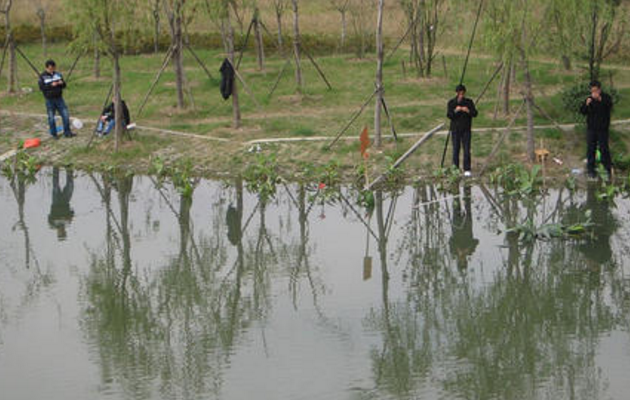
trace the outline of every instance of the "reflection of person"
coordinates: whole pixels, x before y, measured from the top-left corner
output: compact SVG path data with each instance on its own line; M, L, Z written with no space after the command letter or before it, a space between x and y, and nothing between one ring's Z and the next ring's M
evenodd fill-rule
M604 264L608 263L612 258L612 250L610 240L616 229L617 224L614 216L610 210L610 205L608 201L600 201L597 197L597 189L596 185L589 185L587 192L587 200L583 207L583 211L590 211L593 224L596 226L593 235L579 246L580 251L583 253L589 266L597 268Z
M462 199L458 198L454 201L453 212L452 234L449 243L451 252L457 261L458 268L465 269L468 267L468 258L474 254L479 243L478 239L474 238L472 213L471 188L468 186L464 188L464 195L463 199L464 207L462 211Z
M609 177L611 176L611 157L609 147L609 130L613 105L611 96L603 92L601 88L601 83L597 81L593 81L590 85L591 93L582 106L580 112L587 117L587 150L588 172L590 178L596 178L596 152L598 145L601 153L601 161L607 172Z
M73 175L73 170L66 170L66 180L63 189L60 187L59 168L53 168L53 181L52 202L48 220L50 227L57 230L57 236L59 240L65 240L67 236L66 227L69 226L74 216L74 212L71 207L70 202L72 198L74 188Z
M477 117L478 113L473 100L465 97L466 93L466 88L463 84L456 87L457 96L449 101L447 109L447 116L451 121L450 130L453 141L453 165L459 169L460 163L460 150L463 145L464 159L464 174L467 178L471 176L471 136L472 122L473 118Z
M70 118L68 108L63 98L63 91L66 87L66 83L61 74L56 71L56 63L52 60L48 60L45 64L45 71L40 75L38 84L40 89L45 97L50 134L54 139L58 139L54 113L58 112L62 119L64 132L64 137L72 137L77 136L71 131L70 124Z
M115 105L112 101L112 103L104 109L101 115L99 122L97 126L97 133L100 135L107 135L114 129L116 120L115 119ZM128 108L124 100L122 100L121 104L123 112L123 126L125 127L129 125L131 121L130 117L130 113Z

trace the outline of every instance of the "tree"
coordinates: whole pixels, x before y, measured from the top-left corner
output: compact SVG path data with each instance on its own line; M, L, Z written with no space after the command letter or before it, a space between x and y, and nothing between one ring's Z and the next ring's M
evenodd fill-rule
M355 50L358 58L363 59L367 51L368 41L372 33L371 32L373 11L372 3L373 5L373 0L350 0L349 9L354 36L358 38L359 42Z
M5 33L6 31L5 47L4 51L8 53L8 80L7 89L8 93L15 93L17 90L17 68L16 47L12 29L10 16L13 3L13 0L5 0L3 5L1 1L0 4L4 6L0 8L0 13L4 14L5 18ZM3 56L2 64L0 64L0 71L1 71L5 57Z
M410 61L415 67L419 77L431 76L436 53L437 41L442 30L442 26L444 15L447 9L447 2L443 0L399 0L406 18L411 39L410 56Z
M384 91L383 86L383 66L384 58L383 35L383 22L384 0L378 0L378 5L376 29L376 40L377 62L376 80L375 84L376 88L376 98L374 123L375 137L375 144L378 149L382 146L381 123L381 117Z
M257 57L258 66L259 70L264 70L265 58L264 43L262 33L262 29L261 14L256 1L254 4L254 10L253 21L255 33L255 37Z
M558 51L566 68L570 68L570 58L574 57L588 64L588 77L592 80L599 79L601 66L604 61L621 50L621 45L626 35L627 22L624 16L621 0L553 0L550 6L553 12L547 14L552 18L551 29L549 34L552 45L552 49Z
M119 117L115 118L115 148L117 152L123 133L123 113L121 99L122 76L120 62L125 44L135 33L134 24L138 6L138 0L67 0L70 6L72 18L75 22L75 39L73 45L85 51L93 46L100 52L110 57L113 63L113 94L115 109L115 115Z
M298 0L292 0L294 22L293 25L294 30L293 35L293 44L295 63L295 72L296 84L299 92L301 91L303 86L303 82L301 64L301 44L299 22L299 7Z
M347 35L347 15L350 5L350 0L329 0L333 9L339 13L341 18L341 29L340 48L342 52L345 48L346 41Z
M183 60L184 47L183 34L184 8L187 0L163 0L163 4L167 17L169 23L171 39L171 46L172 58L176 80L177 102L178 109L182 109L186 107L184 95L185 74Z
M159 50L159 46L161 30L161 25L160 0L151 0L151 13L153 20L153 26L154 48L154 53L158 54Z
M38 19L39 19L43 54L45 58L47 55L47 43L46 26L47 10L47 6L40 0L35 0L34 3L35 8Z
M287 5L287 0L273 0L274 11L275 13L277 25L278 44L281 51L283 51L284 43L283 36L282 17L286 9Z

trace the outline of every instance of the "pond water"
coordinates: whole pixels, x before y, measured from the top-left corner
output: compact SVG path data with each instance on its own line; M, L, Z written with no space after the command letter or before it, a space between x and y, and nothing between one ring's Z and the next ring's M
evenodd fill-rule
M356 193L346 188L335 202L322 204L312 188L281 184L274 199L263 203L240 182L200 181L191 199L183 198L171 187L144 176L119 178L47 168L32 182L0 178L0 396L1 400L72 399L626 399L630 390L630 327L629 200L598 201L595 188L575 193L559 189L529 201L506 196L497 189L478 186L460 188L458 193L443 193L426 184L395 193L376 193L373 212L356 205ZM590 210L594 232L579 240L523 241L505 229L528 218L538 224L579 220Z

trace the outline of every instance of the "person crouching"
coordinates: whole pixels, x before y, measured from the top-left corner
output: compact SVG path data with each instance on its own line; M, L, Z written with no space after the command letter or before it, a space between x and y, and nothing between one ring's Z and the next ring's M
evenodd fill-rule
M104 136L109 134L115 127L116 120L115 119L115 105L112 101L112 103L104 109L102 113L99 121L97 127L97 134L100 136ZM123 126L125 127L130 124L130 113L128 108L124 100L120 102L121 104L123 112Z

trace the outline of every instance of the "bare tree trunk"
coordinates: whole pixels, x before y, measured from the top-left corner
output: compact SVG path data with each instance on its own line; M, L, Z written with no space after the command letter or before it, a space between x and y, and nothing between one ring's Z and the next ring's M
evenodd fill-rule
M258 8L256 8L254 14L254 26L256 42L257 52L258 69L262 71L265 67L265 57L264 44L262 34L260 18L260 12Z
M153 12L154 26L154 52L156 55L159 51L160 33L160 9L159 11L160 4L160 0L154 0L152 14Z
M8 0L5 7L3 11L5 15L5 28L7 37L8 51L8 85L7 89L8 93L15 93L17 90L17 61L14 37L11 26L10 16L13 0Z
M229 5L226 5L226 14L225 18L226 26L225 25L226 33L226 40L228 48L228 57L233 67L236 68L235 58L234 35L234 31L231 20ZM233 128L236 129L240 128L241 122L241 115L239 99L238 94L238 81L235 79L233 86L232 98L233 114Z
M504 72L503 99L503 113L506 115L510 115L510 105L511 83L511 79L513 71L514 66L513 65L512 57L511 56L508 62L507 67Z
M100 61L101 57L99 49L96 47L97 41L97 34L95 31L94 36L94 64L93 68L94 78L99 79L101 74Z
M346 16L347 12L346 10L342 10L341 12L340 10L341 16L341 25L342 25L340 46L342 53L345 49L346 40L347 34L347 20Z
M589 76L591 81L595 80L597 79L598 71L596 71L596 64L595 60L596 48L596 43L598 27L598 12L596 8L594 8L592 13L591 30L591 36L589 44L589 58L588 62L589 70Z
M277 8L276 11L277 28L278 40L278 44L280 51L285 51L283 50L284 46L283 36L282 19L282 10Z
M527 113L527 154L530 162L535 162L535 142L534 119L533 100L532 79L525 51L521 49L521 58L525 82L525 97Z
M115 131L115 149L116 153L119 149L120 143L122 141L123 133L123 110L121 100L121 72L119 60L120 57L117 51L114 51L113 57L114 71L114 97Z
M377 95L376 93L375 116L374 121L375 143L377 148L382 148L381 118L383 98L383 62L384 58L383 39L383 18L384 0L378 0L378 10L376 30L376 44L377 58L376 85Z
M46 24L46 12L44 8L40 7L37 11L37 15L39 19L42 44L42 48L44 57L47 57L47 47Z
M293 42L295 62L295 73L296 83L298 91L302 92L303 82L300 54L301 46L300 40L299 21L299 11L298 0L292 0L293 9L294 17L294 29Z
M183 51L182 13L182 0L178 0L175 4L175 9L172 16L172 34L173 56L173 60L176 79L177 101L178 108L181 109L185 108L184 80Z
M417 43L417 61L418 77L424 77L425 75L425 35L426 18L425 17L425 7L426 5L424 0L421 1L418 7L417 14L416 24L419 24L419 28L416 26L416 32L418 36Z

